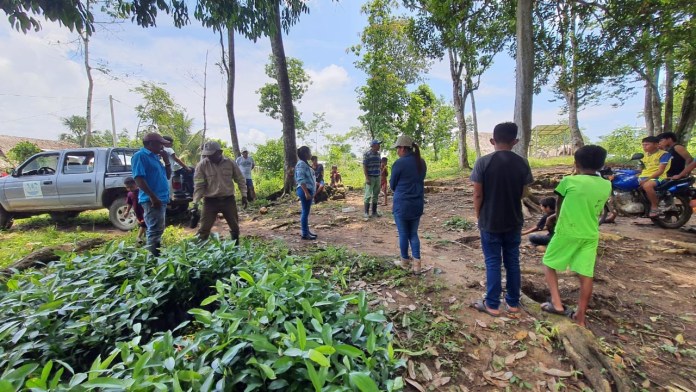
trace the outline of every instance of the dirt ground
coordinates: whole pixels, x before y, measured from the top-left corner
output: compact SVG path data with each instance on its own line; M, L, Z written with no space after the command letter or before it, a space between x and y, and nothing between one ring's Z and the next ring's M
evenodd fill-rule
M484 294L485 272L478 233L475 229L453 230L444 225L452 218L459 217L474 223L470 182L464 178L432 185L419 231L424 263L433 267L425 276L368 283L363 281L353 282L352 287L368 289L375 299L372 303L385 305L394 321L396 333L402 346L426 348L427 352L411 359L405 373L409 390L463 390L477 391L500 390L591 390L582 375L574 370L566 354L555 337L560 316L548 316L531 311L533 305L548 299L540 261L543 254L524 239L521 254L525 300L523 316L492 318L469 307ZM615 224L603 225L588 327L593 334L596 347L627 375L631 390L655 390L690 391L696 390L696 277L696 247L692 246L696 235L678 230L667 230L656 227L649 220L620 217ZM255 209L240 212L242 234L281 240L300 252L340 245L357 252L392 260L398 257L397 234L389 206L379 206L383 216L364 221L362 217L362 191L351 191L344 200L323 202L313 207L309 223L319 237L318 241L301 241L299 233L299 203L289 199L272 203L264 215ZM564 303L575 307L578 293L577 279L569 274L562 274L560 282ZM543 181L533 189L540 195L552 193L551 184ZM565 170L560 168L534 172L538 179ZM428 324L419 331L413 321L423 315ZM527 217L526 227L534 225L540 216ZM215 229L226 235L227 228L221 220Z

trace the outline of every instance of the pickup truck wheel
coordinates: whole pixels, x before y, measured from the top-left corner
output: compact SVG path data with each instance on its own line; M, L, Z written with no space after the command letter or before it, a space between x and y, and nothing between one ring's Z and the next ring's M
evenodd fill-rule
M6 230L10 229L13 224L13 218L12 214L8 212L1 206L0 207L0 230Z
M109 218L112 224L118 229L124 231L129 231L136 227L137 223L137 220L133 211L130 212L129 215L124 217L123 214L126 211L127 207L126 201L124 197L119 197L113 202L109 208Z

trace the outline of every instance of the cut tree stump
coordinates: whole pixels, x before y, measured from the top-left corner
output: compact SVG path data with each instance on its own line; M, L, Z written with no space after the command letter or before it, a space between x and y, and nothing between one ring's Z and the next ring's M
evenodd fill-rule
M569 318L548 313L541 311L540 304L523 294L523 299L526 305L525 310L532 316L539 319L550 319L558 329L558 338L562 344L568 357L573 363L575 369L580 370L593 391L612 392L628 392L632 390L629 379L625 372L619 368L614 359L607 356L603 353L597 339L591 331L578 325Z
M79 241L73 245L67 244L50 247L45 247L37 251L35 251L24 257L3 270L0 273L4 275L11 275L16 271L20 271L34 267L40 267L51 261L57 260L56 251L75 252L82 252L99 246L107 241L103 238L93 238Z

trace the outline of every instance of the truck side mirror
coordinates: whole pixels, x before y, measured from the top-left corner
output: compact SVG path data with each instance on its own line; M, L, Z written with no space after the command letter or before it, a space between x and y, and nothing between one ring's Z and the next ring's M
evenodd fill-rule
M16 169L12 168L10 172L10 175L14 177L18 177L18 173L17 173Z
M640 160L644 158L644 154L640 153L636 153L632 155L631 160Z

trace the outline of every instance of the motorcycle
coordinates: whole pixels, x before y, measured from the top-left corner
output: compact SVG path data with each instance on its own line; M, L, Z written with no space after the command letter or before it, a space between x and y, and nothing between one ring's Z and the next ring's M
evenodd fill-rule
M692 214L690 203L694 190L692 186L696 180L692 177L667 181L655 188L658 198L659 216L650 219L661 228L674 229L681 227L688 222ZM641 170L629 169L616 169L606 168L599 171L602 177L611 181L612 185L612 196L614 206L619 215L635 217L649 217L650 203L644 191L639 185L639 175ZM611 199L605 206L600 219L600 224L604 222L610 210ZM642 153L632 155L631 160L637 160L642 168Z

